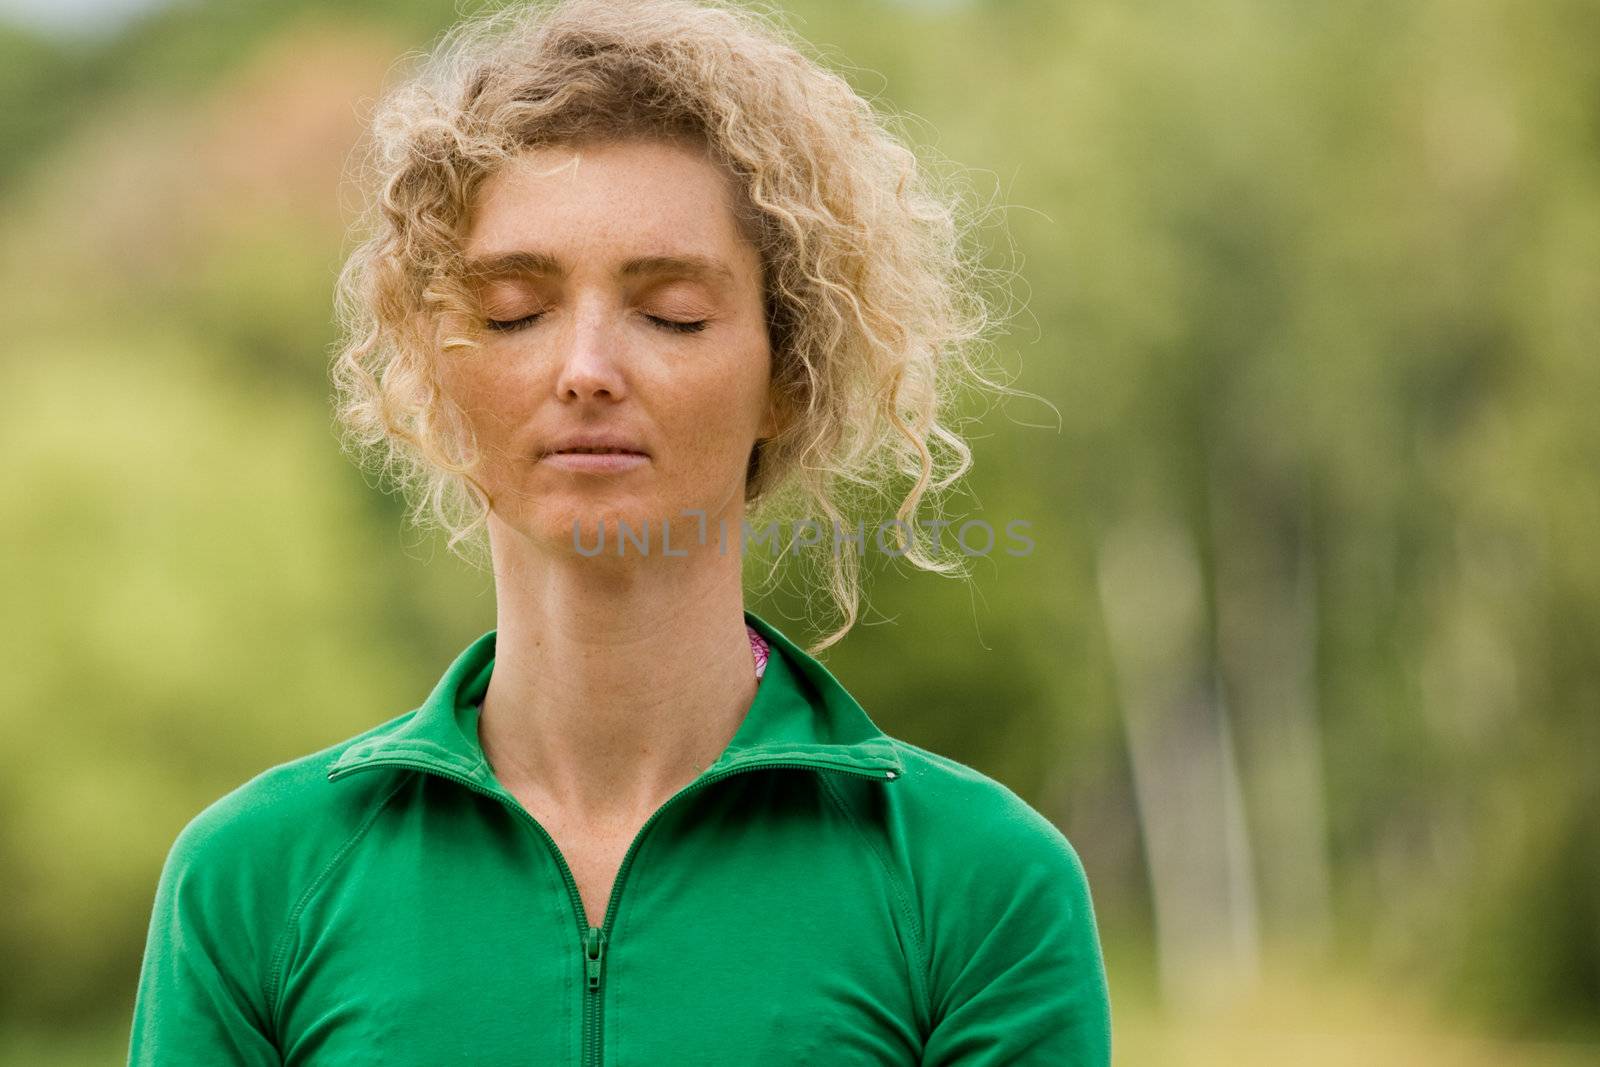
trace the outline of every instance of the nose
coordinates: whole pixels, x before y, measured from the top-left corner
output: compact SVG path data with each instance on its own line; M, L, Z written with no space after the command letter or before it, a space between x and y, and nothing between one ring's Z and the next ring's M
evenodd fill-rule
M621 333L612 329L608 314L602 307L591 305L573 316L570 329L561 341L560 362L555 385L557 396L564 401L582 401L592 399L621 400L626 392L619 347L622 342Z

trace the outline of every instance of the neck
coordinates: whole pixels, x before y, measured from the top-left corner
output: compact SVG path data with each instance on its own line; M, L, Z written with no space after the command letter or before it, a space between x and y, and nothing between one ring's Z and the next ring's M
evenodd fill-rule
M715 760L738 729L757 691L755 667L745 628L739 556L712 552L660 559L640 557L616 562L579 556L557 557L507 529L491 525L497 600L495 664L479 717L479 737L495 774L508 790L592 823L639 822Z

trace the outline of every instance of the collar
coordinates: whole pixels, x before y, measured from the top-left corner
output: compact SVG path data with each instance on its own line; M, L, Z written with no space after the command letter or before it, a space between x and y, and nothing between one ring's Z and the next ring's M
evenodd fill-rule
M750 709L724 751L699 777L758 767L795 766L860 773L892 781L904 774L896 745L827 669L768 622L746 610L744 619L769 642L769 659ZM370 767L399 766L429 771L500 792L482 749L477 730L479 707L493 670L496 630L480 636L456 657L420 707L374 729L347 747L326 773L330 781Z

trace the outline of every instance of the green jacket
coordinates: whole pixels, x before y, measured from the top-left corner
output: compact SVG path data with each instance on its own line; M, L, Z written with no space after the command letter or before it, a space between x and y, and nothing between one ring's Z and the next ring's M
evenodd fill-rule
M1110 1062L1110 1003L1089 888L1078 855L1059 830L1009 789L969 767L884 734L821 663L755 615L745 617L772 645L750 712L720 757L651 816L626 852L601 925L590 926L571 874L548 835L492 774L479 745L475 718L494 663L495 631L482 635L455 659L422 706L329 748L268 769L203 809L176 837L159 879L132 1019L131 1065L508 1065L1027 1064L1102 1067Z

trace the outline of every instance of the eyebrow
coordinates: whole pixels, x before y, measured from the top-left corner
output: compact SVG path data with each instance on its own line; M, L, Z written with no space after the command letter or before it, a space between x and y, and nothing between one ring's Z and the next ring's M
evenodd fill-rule
M709 256L689 253L673 255L656 255L632 258L624 262L615 273L621 278L630 278L667 275L706 281L721 280L730 282L734 280L733 272L719 260ZM472 278L488 280L520 276L545 276L564 277L569 271L554 255L532 250L518 250L465 258L464 263L465 273Z

